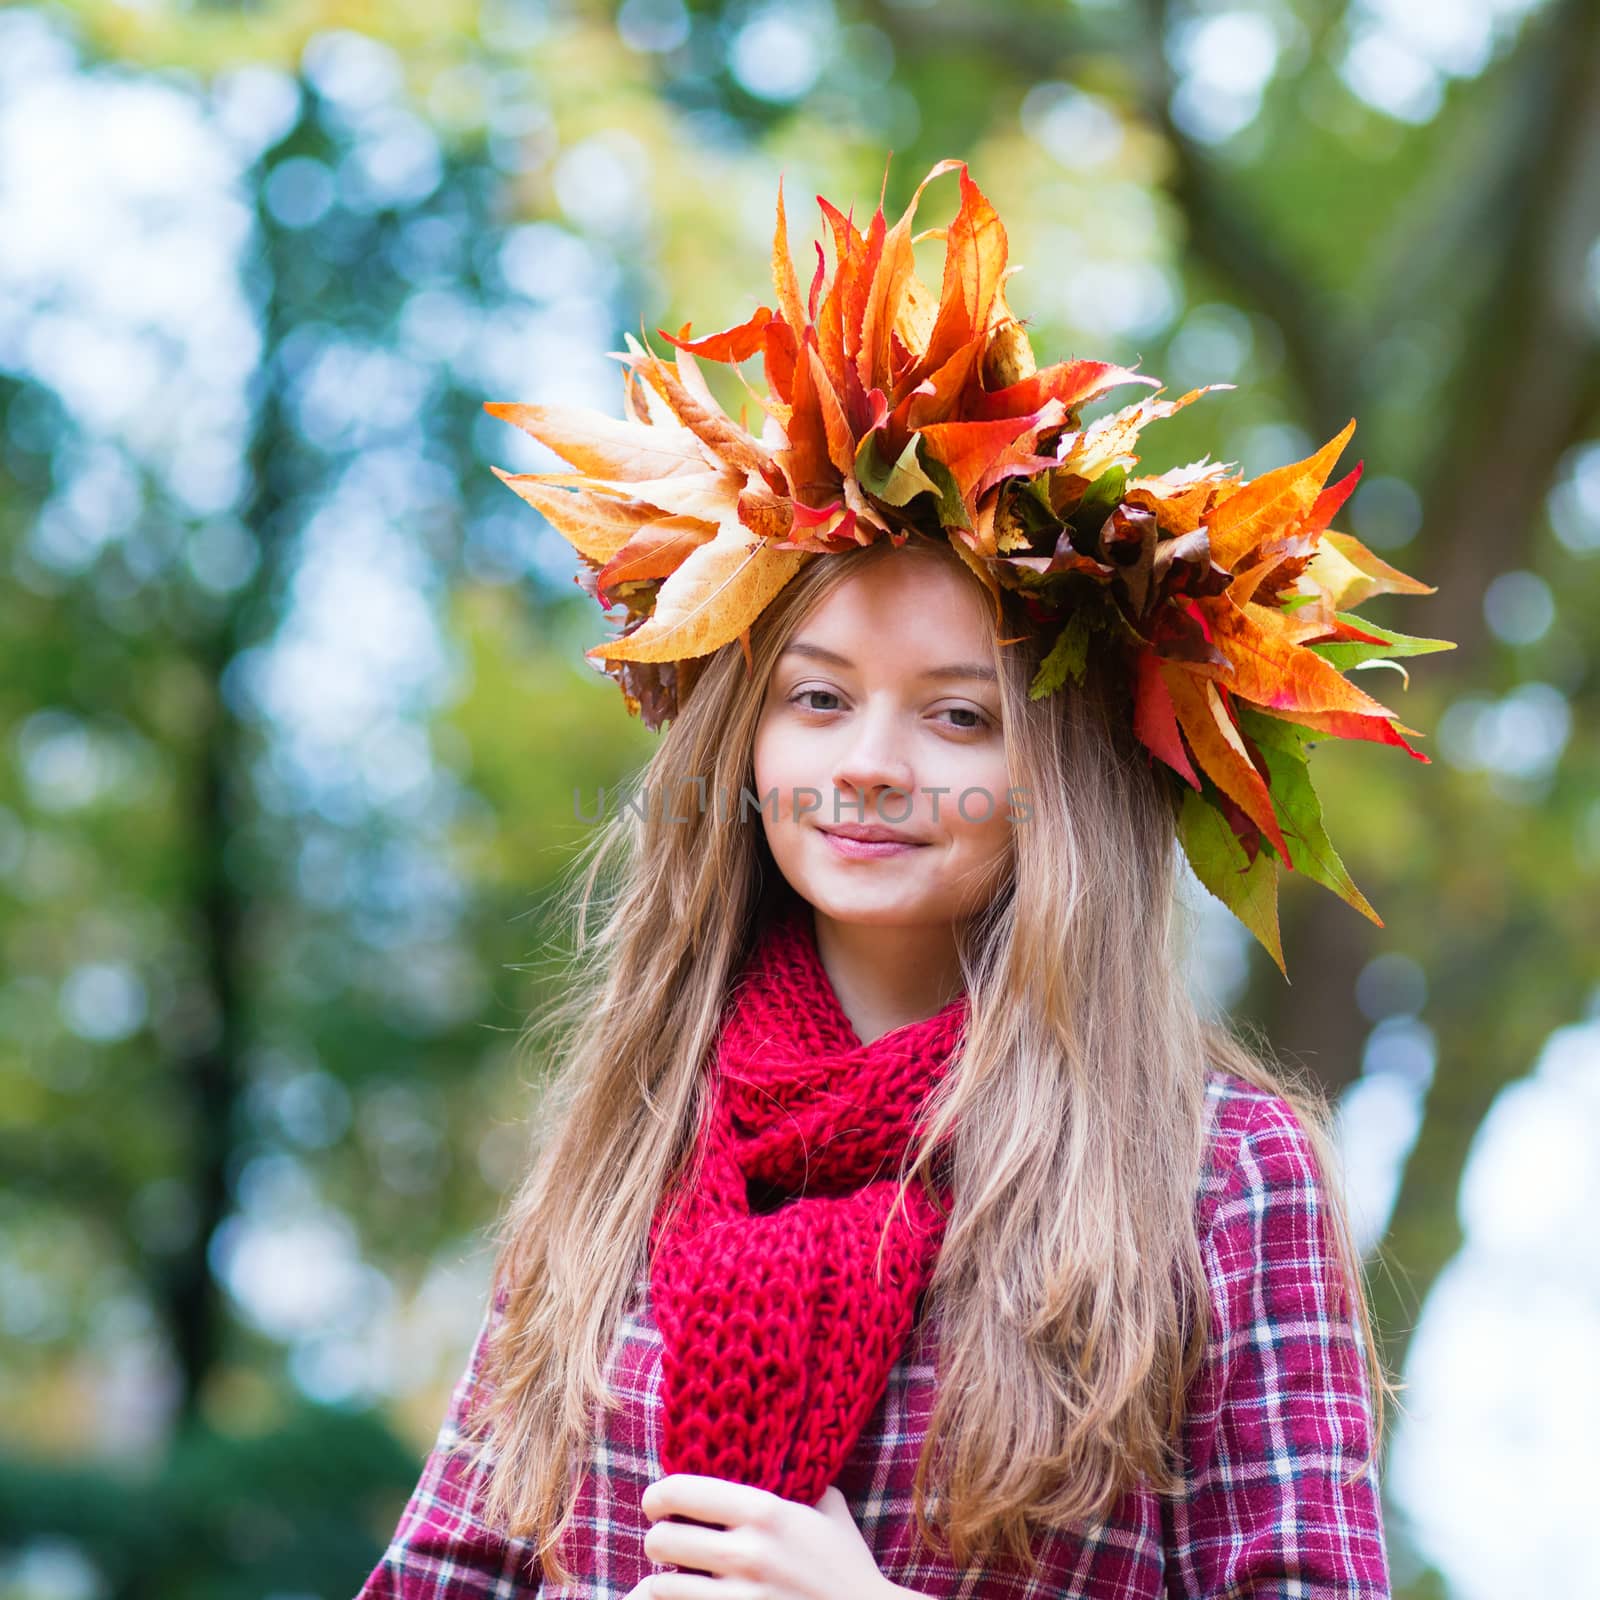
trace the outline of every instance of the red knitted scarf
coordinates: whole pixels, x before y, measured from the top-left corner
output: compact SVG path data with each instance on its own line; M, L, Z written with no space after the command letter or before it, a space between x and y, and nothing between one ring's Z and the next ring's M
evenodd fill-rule
M834 1481L886 1385L943 1242L943 1218L924 1195L920 1179L906 1186L906 1207L886 1236L881 1283L875 1275L875 1251L900 1187L895 1179L920 1109L962 1040L971 1005L965 993L930 1018L906 1024L864 1045L844 1013L818 954L811 907L802 903L784 909L764 930L725 1011L700 1136L705 1154L699 1176L672 1228L663 1228L664 1206L651 1230L650 1296L663 1347L663 1470L728 1477L813 1506Z

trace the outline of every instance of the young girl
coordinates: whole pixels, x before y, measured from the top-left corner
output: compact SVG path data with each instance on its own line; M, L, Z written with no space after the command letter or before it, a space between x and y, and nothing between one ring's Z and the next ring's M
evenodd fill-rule
M908 515L885 536L800 559L713 648L638 656L621 678L631 706L671 714L633 802L604 817L584 855L568 999L547 1019L561 1064L538 1118L542 1142L505 1219L485 1322L419 1484L360 1599L811 1600L1388 1596L1376 1463L1385 1391L1319 1093L1195 1009L1182 978L1173 790L1130 713L1125 656L1088 648L1064 693L1034 693L1060 640L1032 593L992 585L948 537ZM877 390L887 409L920 381L915 341L898 340ZM768 434L791 481L802 405L790 367L784 435ZM664 387L629 405L630 427L669 429ZM1062 407L1025 440L1069 460ZM665 495L659 465L632 473L639 499ZM566 437L568 460L593 475L596 456ZM702 413L693 438L728 440Z

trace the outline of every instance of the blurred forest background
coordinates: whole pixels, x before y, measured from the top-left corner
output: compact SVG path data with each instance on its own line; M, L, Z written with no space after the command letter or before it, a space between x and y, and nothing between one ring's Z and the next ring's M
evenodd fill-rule
M1195 985L1317 1074L1333 1096L1389 1363L1409 1384L1383 1469L1397 1597L1600 1596L1591 1532L1593 1439L1600 1434L1600 968L1600 678L1600 9L1589 0L729 0L446 0L417 8L315 0L85 2L0 8L0 1592L0 1600L344 1600L391 1533L483 1311L487 1230L520 1168L536 1073L515 1042L541 998L550 898L598 793L634 771L652 741L579 654L603 629L568 547L489 473L556 465L481 402L564 399L620 414L623 330L727 327L766 300L777 174L804 278L820 231L815 192L869 216L887 169L890 218L934 160L963 157L1007 224L1018 272L1007 291L1044 362L1075 353L1140 365L1169 387L1236 383L1144 433L1146 471L1212 455L1256 473L1311 451L1354 417L1365 474L1341 524L1438 593L1372 601L1371 620L1460 644L1375 687L1434 758L1323 744L1313 764L1344 859L1387 926L1291 879L1282 897L1289 982L1204 895ZM924 196L921 227L954 213L950 179Z

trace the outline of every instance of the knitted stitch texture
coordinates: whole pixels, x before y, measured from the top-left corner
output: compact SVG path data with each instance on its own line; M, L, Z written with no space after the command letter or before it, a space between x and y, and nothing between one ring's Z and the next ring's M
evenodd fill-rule
M663 1469L730 1478L813 1506L836 1479L900 1354L942 1243L945 1222L915 1181L905 1187L906 1209L886 1235L881 1282L875 1274L875 1252L900 1188L896 1176L921 1108L963 1040L971 999L964 993L936 1013L863 1044L844 1012L818 955L811 907L803 902L783 909L763 931L724 1012L699 1135L705 1159L670 1229L662 1206L650 1231L650 1293L663 1343Z

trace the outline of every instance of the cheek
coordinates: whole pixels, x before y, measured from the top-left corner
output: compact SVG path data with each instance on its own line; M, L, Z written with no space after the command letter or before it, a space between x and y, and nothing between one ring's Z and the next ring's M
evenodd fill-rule
M960 872L985 873L1011 856L1015 846L1015 825L1010 816L1011 809L1008 791L1009 778L1003 766L998 770L969 771L962 786L949 797L952 807L947 828L953 854L953 864L958 863Z
M949 830L980 849L990 850L997 839L1002 847L1012 825L1008 822L1010 776L1003 750L991 753L984 751L961 752L965 758L951 763L947 772L937 780L951 789L940 808L949 807Z
M752 750L752 770L753 784L757 797L764 798L776 789L779 797L778 811L780 819L787 813L787 797L796 787L812 781L795 741L768 723L758 727Z
M757 792L763 792L771 786L782 767L783 743L772 736L770 730L764 724L757 732L752 751L752 774Z

